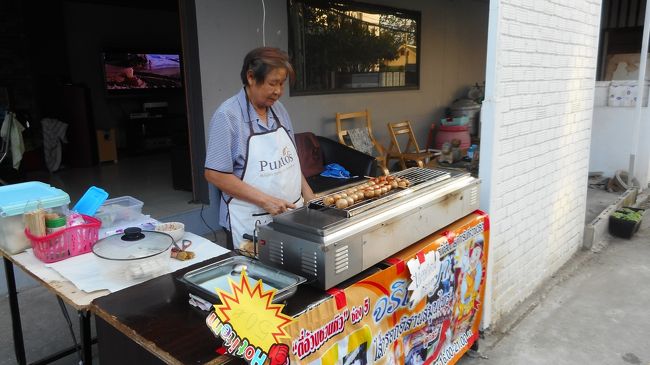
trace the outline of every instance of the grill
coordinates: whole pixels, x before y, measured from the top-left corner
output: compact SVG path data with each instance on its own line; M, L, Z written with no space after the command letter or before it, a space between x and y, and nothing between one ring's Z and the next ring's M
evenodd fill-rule
M273 217L273 222L258 228L258 251L260 260L270 265L310 278L313 285L327 289L353 276L441 228L478 209L479 180L466 173L456 171L437 169L411 168L391 175L396 178L409 179L409 187L392 189L381 196L359 201L343 209L324 205L322 200L337 193L333 193L311 202L306 206Z
M410 168L391 175L392 176L407 179L410 183L409 188L396 188L377 198L372 198L358 202L346 208L337 208L328 206L322 201L327 197L333 197L336 193L329 194L309 203L309 209L330 210L332 214L348 218L359 214L392 200L441 181L450 178L450 173L442 170L438 170L415 168Z

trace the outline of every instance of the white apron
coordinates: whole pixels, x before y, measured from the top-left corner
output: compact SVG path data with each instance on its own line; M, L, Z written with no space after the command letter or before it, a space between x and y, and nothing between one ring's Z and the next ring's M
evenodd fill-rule
M288 132L281 124L275 113L271 110L278 124L277 130L256 134L251 126L251 133L247 142L247 154L242 181L267 194L294 203L298 207L302 206L301 187L301 171L297 152ZM253 204L233 197L228 203L230 225L234 248L238 249L241 245L245 233L252 236L256 224L261 225L271 222L272 216L260 207Z

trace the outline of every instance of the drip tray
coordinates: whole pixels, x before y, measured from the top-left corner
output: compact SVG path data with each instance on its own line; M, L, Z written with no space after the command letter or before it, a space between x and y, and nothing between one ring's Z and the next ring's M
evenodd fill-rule
M277 290L273 303L281 302L293 295L300 284L307 280L303 277L265 265L258 261L244 256L235 256L186 273L180 280L186 284L192 293L213 303L220 303L220 301L215 289L220 289L227 292L231 292L229 281L230 278L237 284L241 281L241 272L245 270L249 280L249 284L252 288L258 280L262 280L264 292L273 289Z

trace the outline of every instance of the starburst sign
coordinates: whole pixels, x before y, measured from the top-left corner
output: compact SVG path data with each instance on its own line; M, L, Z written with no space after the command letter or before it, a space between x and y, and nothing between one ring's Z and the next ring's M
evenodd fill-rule
M285 305L272 303L276 290L264 290L262 281L258 280L252 288L245 270L241 274L241 280L238 284L229 278L231 293L226 292L219 289L216 290L222 304L214 304L215 312L223 323L229 323L240 338L246 338L251 343L267 352L273 344L278 343L281 339L289 337L284 328L292 322L293 318L280 313Z

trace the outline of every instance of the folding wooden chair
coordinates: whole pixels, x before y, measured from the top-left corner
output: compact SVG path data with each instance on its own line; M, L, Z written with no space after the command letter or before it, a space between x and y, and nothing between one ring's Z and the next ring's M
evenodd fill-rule
M387 163L394 159L398 159L403 170L407 167L406 161L413 161L420 167L424 167L425 163L433 157L434 153L423 151L420 150L412 128L409 120L404 122L390 123L387 124L391 138L391 144L387 153ZM408 138L404 149L401 148L400 141L401 138L403 146L404 137Z
M375 157L379 166L385 175L389 174L386 157L385 149L376 139L373 135L370 114L367 108L365 111L348 113L336 113L336 125L338 137L340 143L348 146ZM354 122L359 127L355 128L344 128L343 123L348 127L352 126Z

